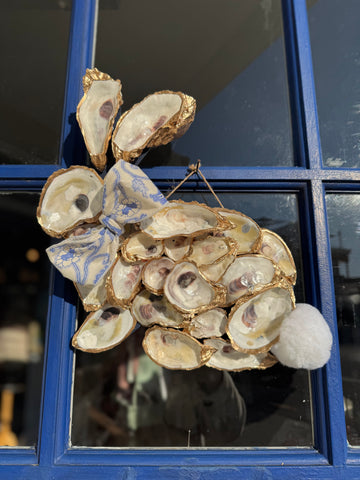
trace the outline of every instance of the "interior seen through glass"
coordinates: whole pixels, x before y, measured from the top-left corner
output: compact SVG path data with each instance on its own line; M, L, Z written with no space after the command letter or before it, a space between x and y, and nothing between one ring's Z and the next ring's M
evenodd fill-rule
M67 52L72 0L36 0L28 2L21 0L14 2L0 2L0 46L2 67L0 89L0 164L54 164L58 162L66 74ZM75 118L70 117L67 121L76 124Z
M194 122L186 134L172 143L149 152L143 163L143 167L166 165L187 165L200 158L204 165L249 166L285 166L294 164L293 158L284 50L281 1L225 0L221 1L221 15L218 0L184 0L180 2L172 2L170 9L167 0L141 1L127 0L119 2L100 0L95 59L96 67L122 81L124 104L121 112L126 111L149 94L163 90L181 91L195 98L197 102L197 111ZM134 36L134 25L146 25L146 28L137 28Z
M352 194L327 194L327 207L329 223L337 314L343 382L344 404L348 441L353 445L360 445L360 390L359 386L360 370L360 358L359 354L360 348L360 223L359 219L360 203L360 195Z
M171 370L160 367L145 355L141 344L145 330L142 326L134 332L121 344L106 352L95 354L76 351L71 441L73 446L152 447L308 446L313 444L312 431L309 380L307 371L290 369L277 364L269 369L234 372L225 372L205 366L191 371ZM226 207L240 211L257 221L260 226L273 230L283 237L293 253L298 272L298 283L296 289L297 301L304 301L297 197L293 194L252 194L229 192L220 194L220 198ZM196 200L216 207L215 199L206 192L183 192L173 196L187 201ZM83 311L79 316L79 324L85 316Z
M359 102L360 86L360 40L358 32L358 19L360 15L360 3L356 0L319 0L307 3L313 5L308 11L312 53L316 88L316 95L320 129L323 161L326 167L337 168L360 168L359 120L360 106Z
M36 209L39 199L39 194L21 193L1 193L0 198L2 253L0 260L0 385L0 445L17 446L35 446L38 434L42 378L44 337L48 298L48 286L50 266L45 250L49 243L49 237L43 233L36 220Z

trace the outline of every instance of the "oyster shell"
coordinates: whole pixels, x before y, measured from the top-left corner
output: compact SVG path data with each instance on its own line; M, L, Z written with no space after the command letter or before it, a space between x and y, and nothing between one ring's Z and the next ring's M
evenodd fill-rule
M169 327L179 328L183 326L184 320L183 315L176 311L164 296L157 296L143 289L133 300L131 310L134 317L140 324L146 327L156 324Z
M120 343L132 332L136 325L136 321L133 318L129 310L124 310L120 307L106 304L102 308L88 315L83 324L72 338L72 345L76 348L83 351L95 353L104 351L114 347Z
M148 260L152 258L157 258L161 256L164 249L163 242L155 239L143 232L137 232L126 239L123 243L121 247L121 251L123 256L126 261L130 262L134 262L140 260Z
M277 264L285 276L292 284L296 284L296 269L294 261L291 253L289 249L286 244L280 236L275 233L271 231L266 229L262 229L262 241L260 251L265 257L270 258L273 262Z
M236 246L234 242L229 239L223 237L207 236L208 237L193 240L190 251L190 253L187 257L187 259L194 262L199 267L206 265L211 265L220 261L227 255L233 255Z
M181 260L186 256L189 251L192 240L191 238L184 236L177 236L170 238L166 238L164 241L164 251L167 256L171 259L175 261L175 262Z
M200 313L220 305L224 302L225 296L225 288L216 284L210 284L204 279L195 265L190 262L183 262L176 265L166 278L164 289L164 294L172 305L177 309L186 313Z
M282 287L272 287L264 292L258 294L244 303L240 299L231 310L227 327L227 333L234 348L241 351L249 353L258 353L268 351L271 347L278 339L280 326L284 318L294 307L294 297L292 289L288 286Z
M101 281L96 286L90 285L82 285L74 283L76 289L82 302L84 309L88 312L97 310L103 306L106 302L107 298L107 294L106 281L107 276L105 275Z
M206 279L212 282L220 282L221 278L229 266L231 265L235 258L233 255L227 255L218 262L211 265L202 265L199 269L200 271Z
M194 202L185 203L178 200L170 203L165 207L156 213L150 218L143 220L140 224L140 228L154 238L159 239L164 239L179 236L189 236L191 237L200 235L204 233L221 231L232 226L227 220L205 205Z
M106 164L106 152L111 135L113 123L119 108L122 103L121 86L120 80L114 80L108 75L95 69L86 69L86 74L83 78L84 95L78 105L77 110L76 117L83 135L87 149L90 155L92 163L102 172Z
M222 208L216 208L217 213L218 212L233 224L236 227L223 232L223 235L231 238L236 242L237 248L236 255L245 254L257 251L261 242L261 230L254 220L239 212Z
M233 303L242 296L259 291L261 289L265 286L273 282L276 274L276 271L273 262L269 259L262 256L253 254L236 258L226 271L220 280L220 283L226 287L227 291L226 304L229 305Z
M43 229L48 235L59 238L65 235L79 224L96 222L101 213L102 206L103 186L103 182L100 176L92 169L85 167L77 166L73 166L67 169L62 169L57 171L49 177L42 191L37 212L37 218L39 223Z
M164 284L167 276L170 272L174 265L174 262L170 259L164 256L160 258L149 261L146 265L142 273L142 279L143 283L147 289L154 293L159 295L163 293Z
M112 149L116 160L123 159L128 161L138 158L145 147L154 147L167 144L175 138L179 137L184 134L189 127L193 120L195 115L196 103L193 98L180 92L164 91L160 91L146 97L139 103L135 105L121 116L116 126L112 140Z
M109 299L112 304L119 305L126 307L130 304L131 301L140 289L141 283L141 275L144 264L142 262L130 263L126 262L123 258L118 258L111 270L107 281L108 295Z
M269 353L248 354L235 350L229 342L219 338L212 339L205 339L203 344L216 348L216 351L205 365L221 370L234 371L239 371L257 369L263 370L268 368L277 363L277 359Z
M196 338L201 338L220 337L225 334L227 321L228 321L226 311L220 308L215 308L194 317L187 328L188 333L192 336Z
M159 365L169 369L174 369L191 370L199 367L203 365L209 360L215 349L210 346L205 346L187 334L176 330L157 327L153 327L146 332L143 342L143 346L146 353L153 361Z

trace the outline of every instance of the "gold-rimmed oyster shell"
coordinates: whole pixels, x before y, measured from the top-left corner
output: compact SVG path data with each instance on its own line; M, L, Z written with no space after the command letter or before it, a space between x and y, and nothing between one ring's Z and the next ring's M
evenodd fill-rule
M239 257L237 257L227 269L219 281L219 282L227 288L226 304L230 305L243 296L257 292L275 281L278 272L271 260L261 255L252 254Z
M115 128L112 140L112 147L114 156L116 160L122 159L128 161L138 158L145 147L154 147L166 144L184 134L194 119L196 107L195 99L181 92L175 92L164 90L149 95L121 116Z
M223 208L214 209L218 212L233 224L236 227L223 232L224 236L232 238L235 242L237 246L236 255L251 253L257 251L261 243L261 229L254 220L244 214L237 211Z
M167 329L159 327L153 327L146 332L143 342L143 347L147 355L157 364L168 369L192 370L200 367L208 361L215 350L212 346L205 346L186 333L171 329Z
M106 164L106 153L111 135L113 123L120 106L123 102L121 92L121 84L120 80L114 80L108 75L95 68L93 69L87 69L83 81L84 95L78 105L76 115L88 151L92 162L96 168L102 171Z
M125 307L129 306L132 300L141 288L141 278L142 270L144 266L144 262L138 262L128 263L123 258L119 257L110 271L107 282L108 298L111 303L115 305L119 305Z
M95 223L101 214L102 205L103 187L103 182L100 176L92 169L80 166L73 166L67 169L61 169L52 174L48 179L42 191L37 212L37 218L39 223L43 229L48 235L59 238L65 235L77 226L83 223Z
M240 371L256 369L263 370L268 368L277 363L277 359L268 352L263 353L251 354L240 352L232 347L231 343L220 338L213 338L204 340L205 345L215 348L216 350L206 364L209 367L215 368L219 370L234 371Z
M205 280L197 268L195 264L186 261L176 264L167 277L164 286L164 294L172 305L181 312L194 314L203 312L223 304L225 299L225 288L217 284L211 284Z
M187 257L187 259L195 263L199 267L211 265L218 263L226 256L233 255L236 248L236 243L229 238L213 236L209 235L204 238L194 239L190 248L190 252Z
M232 264L236 257L232 255L227 255L218 262L211 265L202 265L199 269L205 278L211 282L220 283L221 278L229 266Z
M226 311L220 308L214 308L194 317L186 328L187 332L192 336L199 339L201 338L222 337L226 332L226 325L228 320L227 316Z
M136 325L136 323L129 310L125 310L120 307L109 304L105 304L102 308L88 315L84 322L72 339L72 345L76 348L83 351L94 353L101 352L112 348L120 343L132 332Z
M161 240L157 240L153 238L149 235L143 232L136 232L128 237L122 244L121 248L121 252L125 260L129 262L134 262L140 260L148 260L154 258L158 258L162 255L164 248L163 242Z
M192 238L184 236L174 236L176 237L168 238L164 239L164 253L171 259L176 262L183 259L186 256L190 249L190 246L192 242Z
M265 257L270 258L273 262L277 264L284 275L292 284L296 284L296 269L294 260L290 251L288 247L284 241L280 236L273 232L267 229L262 229L262 242L260 247L260 251Z
M185 236L192 237L211 232L219 232L228 228L232 228L232 224L212 209L203 204L196 202L183 202L179 200L169 202L167 206L157 212L151 217L142 221L140 225L141 230L147 233L156 239L163 239L181 236Z
M158 296L146 290L142 290L133 300L131 310L134 318L143 326L148 327L156 324L167 327L182 328L185 322L183 315L176 311L164 296Z
M246 301L239 300L232 309L229 315L229 321L226 330L233 347L237 350L249 353L257 353L269 351L271 347L278 339L281 324L286 315L290 313L294 308L295 302L293 291L290 285L285 280L277 285L257 294Z
M174 261L170 259L165 256L156 259L150 260L146 265L143 270L142 275L142 280L145 287L150 291L155 294L159 295L163 293L164 286L166 278L172 269L174 265Z

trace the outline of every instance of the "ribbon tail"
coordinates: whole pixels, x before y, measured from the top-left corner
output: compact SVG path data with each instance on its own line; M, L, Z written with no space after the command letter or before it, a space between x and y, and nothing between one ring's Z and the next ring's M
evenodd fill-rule
M80 285L91 285L95 286L102 281L104 276L110 269L116 258L119 245L119 238L106 228L102 227L96 227L94 228L89 228L85 234L78 236L72 236L48 248L46 251L51 262L60 272L66 278Z

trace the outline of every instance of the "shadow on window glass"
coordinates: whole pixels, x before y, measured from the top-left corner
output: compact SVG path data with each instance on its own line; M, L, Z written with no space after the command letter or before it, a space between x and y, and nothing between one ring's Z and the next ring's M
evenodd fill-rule
M348 440L351 445L360 445L360 390L359 386L360 366L360 357L359 353L360 341L360 224L359 220L360 196L355 194L327 194L327 205L330 233L337 316L343 380L344 403Z
M36 209L39 199L39 194L17 193L8 194L2 193L0 197L2 250L3 254L0 260L0 397L1 406L0 419L1 424L0 435L0 445L22 445L31 446L36 444L39 425L43 356L44 335L48 301L48 287L50 267L45 249L49 244L49 237L43 233L36 220Z
M204 166L232 165L247 166L280 166L293 165L293 158L284 48L281 1L225 0L220 3L216 0L205 0L172 2L170 9L166 0L144 1L140 0L116 2L100 0L95 59L95 65L101 70L122 81L124 102L122 113L151 93L162 90L181 91L195 98L197 102L197 113L193 124L185 135L172 143L171 148L156 149L149 153L142 166L183 165L186 157L193 161L201 157ZM135 27L144 24L144 29Z

